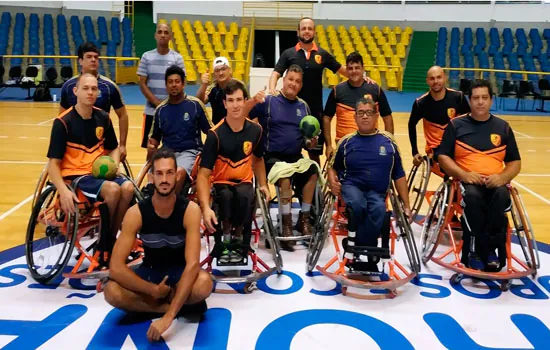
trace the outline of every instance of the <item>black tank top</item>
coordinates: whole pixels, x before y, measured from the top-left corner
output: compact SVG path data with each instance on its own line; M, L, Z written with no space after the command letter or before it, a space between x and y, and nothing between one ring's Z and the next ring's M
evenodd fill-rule
M148 197L138 204L142 218L142 227L140 233L140 237L142 241L144 250L144 265L153 268L161 269L176 266L185 266L185 245L186 231L183 225L183 220L189 201L185 198L178 196L172 214L167 218L161 218L155 212L152 202L152 197Z

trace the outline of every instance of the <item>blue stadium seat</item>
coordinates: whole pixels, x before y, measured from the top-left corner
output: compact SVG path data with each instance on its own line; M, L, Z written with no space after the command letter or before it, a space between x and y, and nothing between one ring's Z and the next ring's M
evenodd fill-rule
M97 19L99 41L103 44L107 44L108 40L107 22L106 21L105 17L101 16Z
M111 29L112 41L114 41L116 45L120 45L121 41L120 20L118 18L114 17L111 20Z

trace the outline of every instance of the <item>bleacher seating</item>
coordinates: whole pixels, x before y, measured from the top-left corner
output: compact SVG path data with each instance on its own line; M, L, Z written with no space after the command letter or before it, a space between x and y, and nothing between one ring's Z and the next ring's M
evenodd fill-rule
M0 21L0 55L21 55L70 56L77 55L77 49L84 41L82 28L87 41L92 41L101 51L104 46L101 56L118 56L119 46L122 42L122 56L133 57L133 37L132 30L129 20L125 19L123 26L124 38L121 37L120 20L114 16L111 20L110 29L110 39L106 18L101 16L96 19L89 16L81 17L71 16L69 24L65 15L59 14L54 17L50 14L39 15L35 13L28 14L3 12ZM3 75L7 74L7 77L1 76L0 81L5 82L9 80L16 81L27 72L35 72L34 68L29 70L27 66L44 64L42 70L44 80L49 80L53 85L60 84L74 73L74 61L69 58L56 59L52 58L34 58L30 59L12 58L1 62ZM115 80L115 60L100 60L99 72ZM124 65L136 65L135 61L128 61ZM54 35L54 25L57 29ZM9 86L19 86L13 83ZM16 21L11 21L14 16ZM54 81L59 77L60 81ZM55 77L52 82L51 77Z
M316 28L317 39L320 46L332 54L333 54L337 61L344 65L346 56L355 51L359 52L363 58L364 64L368 73L371 78L389 89L397 89L399 84L397 78L398 67L402 67L402 61L406 56L406 49L409 44L412 32L412 28L408 27L404 28L396 27L392 29L386 26L382 30L377 26L373 26L370 31L366 26L362 26L358 29L352 25L347 29L343 26L338 26L337 31L332 25L328 25L325 30L324 26L319 24ZM333 86L344 80L344 77L326 70L326 85ZM384 81L382 74L384 72Z
M247 27L239 28L236 22L231 22L228 28L224 22L219 22L215 25L210 21L206 21L204 24L200 21L195 21L192 25L188 20L184 20L180 23L176 20L172 20L170 24L173 34L173 42L170 42L170 47L180 53L185 61L187 77L185 78L190 82L195 82L199 80L200 74L205 73L215 56L226 56L230 61L235 60L238 62L231 62L234 77L241 80L244 78L247 54L247 48L249 37L249 30ZM168 23L163 18L158 23Z
M483 28L477 28L475 34L475 47L473 41L472 28L468 27L463 30L462 35L463 45L459 48L461 37L460 30L456 27L451 29L451 33L449 46L447 46L448 33L447 28L442 27L439 29L436 53L436 65L447 66L447 59L451 68L479 68L524 71L536 71L550 72L550 65L548 60L550 56L550 29L545 29L542 34L535 28L530 29L528 36L525 28L517 28L514 33L511 28L504 28L501 32L496 28L491 28L488 33L489 47L487 47L487 34ZM504 80L524 80L523 74L517 73L496 72L494 73L484 72L483 77L494 81L498 87L502 86ZM463 71L451 70L449 74L451 85L457 87L461 78L470 79L478 78L480 74L469 70ZM539 74L527 74L527 81L539 81Z

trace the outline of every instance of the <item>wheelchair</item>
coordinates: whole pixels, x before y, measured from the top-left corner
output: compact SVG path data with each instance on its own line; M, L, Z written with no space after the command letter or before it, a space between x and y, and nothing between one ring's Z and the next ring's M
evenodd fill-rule
M256 287L257 281L267 277L275 273L282 274L283 262L280 253L279 245L275 239L273 224L266 217L269 211L267 201L264 195L256 185L255 192L255 204L254 213L259 208L264 224L261 230L256 217L253 218L252 227L251 242L244 242L241 244L251 244L247 254L240 262L221 262L218 258L211 255L214 247L211 241L214 234L205 229L203 231L205 238L207 256L201 261L200 266L210 273L215 285L219 283L230 284L239 284L244 283L243 290L245 294L251 293ZM262 235L266 237L266 239L269 243L274 266L270 267L258 254L260 240ZM241 275L241 270L235 268L242 267L246 267L251 265L251 271L246 275ZM214 265L217 267L227 268L222 271L227 276L221 276L214 272ZM219 290L214 289L219 293L234 293L233 291ZM221 229L220 224L216 229Z
M447 178L439 186L433 197L422 229L421 240L422 262L426 264L431 261L454 272L450 279L451 284L459 283L466 276L476 279L485 280L501 280L501 291L506 291L510 288L512 279L518 279L530 275L534 278L540 265L539 253L534 233L524 205L520 195L516 188L510 184L507 185L511 195L512 204L511 209L507 215L511 219L512 225L508 219L505 247L506 255L506 270L496 272L475 270L465 266L461 262L462 242L460 234L462 230L461 224L455 219L462 216L462 208L460 204L462 196L459 186L459 181ZM514 235L519 242L524 260L520 259L512 250L512 239ZM444 240L450 242L448 248L442 247Z
M290 237L284 237L282 234L283 229L282 224L282 211L281 204L279 200L280 196L279 186L275 185L276 196L272 199L271 203L277 204L277 224L272 226L272 232L275 234L273 239L277 242L287 241L296 242L303 242L307 248L306 263L310 272L314 268L310 268L309 265L315 266L315 263L309 263L320 256L312 249L320 244L319 240L323 235L326 230L325 225L328 225L333 206L330 202L328 183L319 184L319 181L316 185L310 212L310 221L312 225L313 233L310 235L300 235L296 229L297 223L293 231L294 235ZM293 196L291 200L296 199L301 203L302 198L301 195L297 195L297 188L292 184ZM268 207L266 211L266 220L271 223L275 222ZM318 177L325 179L326 173L327 161ZM270 247L270 242L266 240L266 246ZM277 249L281 249L278 245Z
M319 258L324 242L330 230L330 234L336 253L324 266L316 265L317 270L327 277L342 285L342 294L361 299L371 299L394 298L397 294L397 289L415 278L421 270L420 258L410 224L404 213L404 207L393 186L387 194L386 202L387 210L384 224L380 238L382 247L353 246L349 245L341 251L338 235L348 236L346 226L348 222L345 203L340 199L336 200L332 193L327 193L327 204L331 209L324 212L332 214L332 206L337 202L336 209L332 217L327 217L327 223L332 219L333 225L325 224L323 235L312 241L317 244L311 248L313 258L308 264L309 271ZM355 259L360 255L382 260L382 273L364 271L354 268L350 261L343 253L352 253ZM398 261L396 257L396 243L401 239L409 261L409 269ZM347 291L349 287L374 290L386 290L388 294L366 295ZM336 270L329 271L335 264Z
M422 157L422 162L417 166L413 165L407 179L407 185L409 192L409 197L411 205L411 214L414 221L422 225L422 221L417 221L417 217L422 207L425 198L429 204L435 192L436 191L429 191L428 188L429 181L432 173L442 178L445 176L438 164L438 163L433 160L433 153L429 153Z
M47 284L61 275L66 278L89 279L102 279L108 276L108 269L98 270L101 266L101 262L107 261L108 253L97 248L106 241L99 240L103 232L110 232L108 207L99 201L91 204L85 196L71 184L65 184L76 195L79 200L75 205L75 213L67 215L61 209L56 187L48 179L47 163L39 178L33 198L33 206L26 233L25 252L27 265L33 279L42 284ZM130 205L137 203L142 197L132 178L131 168L125 160L121 165L124 173L119 173L134 185L134 197ZM141 242L137 239L129 263L130 267L138 267L142 260ZM77 251L76 262L72 269L67 270L66 266L72 258L75 246Z

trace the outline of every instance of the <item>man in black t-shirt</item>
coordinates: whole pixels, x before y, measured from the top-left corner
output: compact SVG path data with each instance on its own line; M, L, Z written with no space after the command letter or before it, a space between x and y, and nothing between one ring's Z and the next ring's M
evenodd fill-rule
M111 236L116 237L124 215L134 194L134 186L122 176L118 176L109 181L92 176L92 169L94 161L99 157L107 154L112 157L118 167L121 155L119 147L111 120L106 112L94 106L99 92L98 81L94 74L84 73L75 80L72 93L76 96L76 105L66 110L53 121L49 148L47 155L49 159L47 173L59 192L61 207L63 211L70 213L74 212L75 206L74 202L78 202L77 196L66 187L65 182L70 182L85 195L88 200L92 203L99 200L108 205ZM102 246L98 249L109 252L111 243L109 239L101 240Z
M127 311L164 314L161 318L152 322L147 333L147 338L151 341L158 341L180 313L204 313L207 308L205 300L211 293L213 283L209 274L200 269L201 236L200 231L201 216L199 207L193 202L176 195L175 188L178 175L175 154L167 149L161 149L152 157L152 172L155 191L153 196L145 199L128 210L121 233L115 244L110 266L110 276L104 290L105 300L112 306ZM130 269L126 263L126 258L132 251L138 232L143 245L145 258L142 265L135 270Z
M460 181L460 188L463 197L461 204L464 208L462 217L463 239L462 262L473 269L493 271L502 269L506 262L506 251L505 247L507 222L506 211L511 207L510 194L507 186L521 171L521 159L512 129L507 122L491 114L490 109L492 102L492 89L489 82L482 80L473 83L469 94L472 113L464 116L452 119L447 126L437 153L438 162L445 173ZM498 248L498 257L494 252Z
M432 157L439 146L446 127L450 120L456 117L470 112L470 107L466 98L462 92L445 87L447 78L443 70L438 66L432 66L427 73L426 81L430 89L427 93L416 99L413 105L408 124L409 136L413 158L413 163L418 166L421 162L422 158L418 150L417 143L417 139L416 126L420 120L423 120L423 127L426 144L425 152Z
M202 210L205 224L208 230L214 233L216 243L211 255L220 259L219 261L237 263L247 257L251 235L251 228L255 206L254 202L253 175L255 174L261 189L269 201L270 194L267 185L265 166L263 158L262 127L246 118L242 111L247 97L246 89L241 82L234 80L227 84L224 91L225 105L228 111L227 116L217 125L209 130L203 151L197 181L197 193ZM218 219L210 206L210 181L214 186L214 201L220 211ZM232 230L235 237L242 236L242 243L231 244ZM219 219L221 225L221 232L217 228Z
M281 55L270 78L269 85L269 90L270 94L275 95L275 91L278 80L291 65L296 64L301 67L304 72L303 79L303 86L299 93L298 97L302 98L309 105L312 115L318 118L321 129L323 125L322 116L323 111L322 82L323 72L325 68L329 69L333 72L348 76L346 71L338 61L329 53L325 50L319 47L314 43L315 33L315 23L311 18L305 17L299 21L297 33L299 41L294 47L286 49ZM323 142L324 144L323 132L321 131L316 148L309 151L309 157L319 163L319 157L323 152Z

